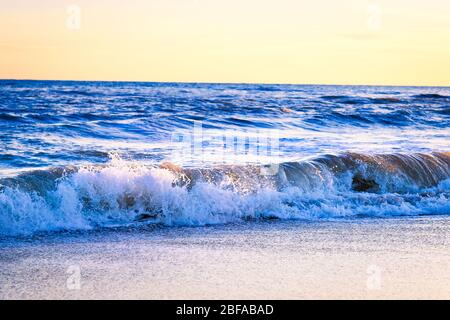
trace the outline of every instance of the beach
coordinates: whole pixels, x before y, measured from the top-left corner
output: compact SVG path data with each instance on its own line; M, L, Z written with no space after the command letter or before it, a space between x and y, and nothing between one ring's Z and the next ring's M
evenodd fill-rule
M450 100L450 88L420 87L114 82L88 81L27 81L1 80L0 122L2 126L0 164L0 299L450 299L450 169L448 104Z
M450 1L442 1L301 1L78 1L74 2L21 0L0 2L0 300L148 300L145 315L167 312L179 316L243 315L280 317L291 312L285 303L276 310L276 300L450 300ZM294 303L294 314L302 316L306 310Z
M3 238L0 242L0 299L306 299L450 299L450 216L428 216L375 219L354 219L312 222L304 221L279 221L253 222L192 228L186 227L171 228L152 226L37 235L24 238ZM79 276L78 283L73 281L75 276Z

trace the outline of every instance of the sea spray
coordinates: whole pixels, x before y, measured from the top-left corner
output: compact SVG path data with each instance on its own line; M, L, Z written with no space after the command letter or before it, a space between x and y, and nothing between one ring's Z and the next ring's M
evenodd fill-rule
M41 231L76 230L144 223L156 223L169 226L185 225L196 226L262 219L337 219L345 217L376 217L405 215L450 214L450 156L446 153L400 155L364 155L351 153L338 156L324 156L304 162L280 164L279 173L270 177L258 175L257 166L224 166L212 168L192 168L176 170L145 165L135 161L126 161L115 155L107 165L84 166L67 170L51 169L52 174L44 174L40 171L26 173L13 178L0 180L0 235L26 235ZM42 183L27 183L28 179L34 180L38 175ZM31 185L39 189L31 191Z

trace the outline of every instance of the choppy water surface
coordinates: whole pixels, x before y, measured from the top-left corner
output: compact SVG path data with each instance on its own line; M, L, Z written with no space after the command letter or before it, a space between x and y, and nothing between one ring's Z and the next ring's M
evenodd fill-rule
M450 88L214 84L11 81L0 81L0 235L19 235L63 229L87 229L105 226L150 223L170 225L198 225L267 218L294 219L331 219L345 217L438 214L450 214Z

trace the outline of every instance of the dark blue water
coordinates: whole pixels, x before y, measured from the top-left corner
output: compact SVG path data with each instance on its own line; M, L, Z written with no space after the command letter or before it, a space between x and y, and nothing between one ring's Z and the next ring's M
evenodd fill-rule
M448 150L450 137L450 88L436 88L267 85L241 85L154 83L73 82L25 81L0 81L0 138L1 148L0 169L25 169L51 166L108 161L108 152L117 152L137 160L160 161L169 156L168 147L173 146L171 142L173 132L190 132L196 121L201 123L205 134L219 130L255 131L259 130L277 130L280 136L280 151L282 156L293 159L346 151L377 152L424 152Z
M0 86L0 234L18 234L57 229L86 228L154 220L158 223L197 225L267 217L303 219L363 215L420 214L449 214L450 88L412 87L210 84L103 82L15 81L3 80ZM270 163L270 172L257 170ZM158 167L164 162L171 162L169 166Z

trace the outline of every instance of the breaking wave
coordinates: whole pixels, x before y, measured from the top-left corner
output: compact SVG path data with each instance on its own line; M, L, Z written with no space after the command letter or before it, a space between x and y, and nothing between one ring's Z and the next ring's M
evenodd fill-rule
M427 215L450 214L450 153L410 154L390 154L378 155L348 153L339 155L326 155L308 161L284 163L270 166L221 166L210 168L181 168L171 163L164 163L157 167L144 165L115 157L106 165L55 168L47 170L30 172L0 180L0 236L28 235L42 231L75 230L146 223L156 223L169 226L198 226L258 219L333 219L345 217L378 217L408 215Z

